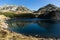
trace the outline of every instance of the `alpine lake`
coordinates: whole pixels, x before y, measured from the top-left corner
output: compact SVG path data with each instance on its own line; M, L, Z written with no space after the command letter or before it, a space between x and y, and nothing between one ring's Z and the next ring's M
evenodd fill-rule
M12 19L8 20L8 25L9 23L8 27L9 25L8 30L12 31L23 34L24 35L29 36L29 35L37 37L43 37L48 38L46 37L56 38L60 38L60 20L56 20L46 19L39 19L36 18L32 19Z

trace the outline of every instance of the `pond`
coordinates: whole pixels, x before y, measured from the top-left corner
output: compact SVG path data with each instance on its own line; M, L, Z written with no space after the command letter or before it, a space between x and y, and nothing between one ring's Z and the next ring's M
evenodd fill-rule
M23 34L24 35L30 36L28 35L39 37L51 37L55 38L53 37L60 38L60 21L58 20L51 20L45 19L47 20L41 19L12 19L14 20L9 20L8 23L9 25L8 30L12 31Z

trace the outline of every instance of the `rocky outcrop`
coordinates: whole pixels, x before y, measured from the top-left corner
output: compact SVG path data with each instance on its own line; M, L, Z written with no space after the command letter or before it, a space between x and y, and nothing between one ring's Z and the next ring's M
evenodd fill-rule
M3 15L0 15L0 21L4 21L10 19L10 18Z
M8 28L8 23L7 25L6 20L10 19L10 18L3 15L0 15L0 27L4 28Z

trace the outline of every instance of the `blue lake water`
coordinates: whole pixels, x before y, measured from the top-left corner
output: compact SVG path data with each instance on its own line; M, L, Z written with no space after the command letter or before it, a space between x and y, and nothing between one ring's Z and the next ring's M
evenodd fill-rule
M60 21L58 20L51 20L45 19L47 20L35 19L18 19L16 20L9 20L8 22L9 26L8 29L15 32L23 34L29 36L29 35L33 36L42 37L53 37L60 38Z

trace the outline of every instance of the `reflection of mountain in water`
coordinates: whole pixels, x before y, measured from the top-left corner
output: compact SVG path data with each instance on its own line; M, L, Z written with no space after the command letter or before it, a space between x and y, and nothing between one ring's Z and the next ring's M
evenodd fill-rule
M37 22L39 23L38 24L46 28L50 28L54 26L53 25L60 22L60 20L41 20ZM51 27L51 25L52 25L52 26Z
M55 20L12 20L14 21L11 20L7 23L9 23L9 29L8 27L9 30L17 32L25 35L29 35L41 37L59 37L60 35L60 30L59 32L60 28L60 26L59 28L60 24L59 21Z
M20 21L14 20L16 21L9 21L9 25L10 24L9 26L14 26L15 28L15 26L22 27L26 25L34 23L31 21Z

